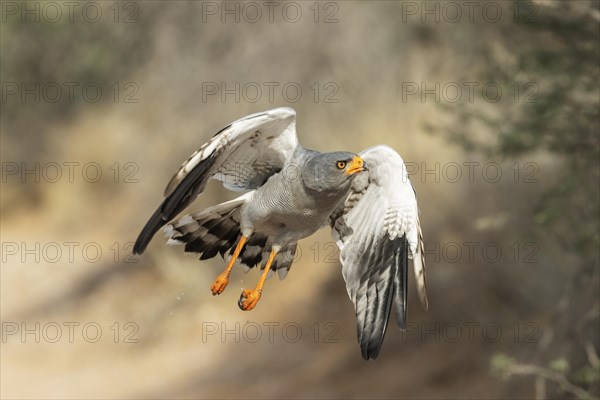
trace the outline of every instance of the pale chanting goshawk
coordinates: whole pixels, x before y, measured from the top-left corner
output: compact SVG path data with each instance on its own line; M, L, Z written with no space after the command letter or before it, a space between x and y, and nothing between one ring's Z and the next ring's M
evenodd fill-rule
M201 261L219 255L228 259L227 266L211 286L212 295L221 294L227 285L232 268L237 260L248 270L259 264L263 271L254 290L243 290L238 303L242 310L252 310L260 299L265 280L276 270L282 280L290 269L298 241L329 224L340 251L340 259L348 293L356 309L358 338L364 359L376 358L382 345L391 309L395 310L399 327L404 329L406 319L408 258L412 258L420 301L427 310L426 286L423 242L415 193L401 157L389 147L382 145L370 148L358 154L347 152L322 153L304 148L298 142L295 128L296 112L290 108L278 108L240 118L219 131L186 161L168 184L163 201L142 230L134 246L134 254L141 254L157 231L163 226L170 244L185 244L185 252L199 253ZM210 179L220 180L227 189L248 192L235 199L171 221L202 193Z

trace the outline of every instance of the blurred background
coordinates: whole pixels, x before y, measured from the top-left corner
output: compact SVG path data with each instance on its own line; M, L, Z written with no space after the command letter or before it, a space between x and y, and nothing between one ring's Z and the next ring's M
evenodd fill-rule
M599 360L599 27L599 1L392 2L388 1L204 2L199 1L81 2L2 2L0 50L2 187L1 194L1 393L2 398L596 398L600 395ZM245 314L236 304L241 288L253 287L260 274L235 269L228 290L214 298L208 288L225 264L219 257L203 262L156 237L142 256L130 256L133 240L160 202L168 179L191 153L226 124L246 114L281 106L295 107L300 143L313 149L358 151L385 142L403 155L417 193L426 245L430 311L421 309L411 277L407 332L397 330L393 316L379 359L363 362L357 340L353 305L347 295L336 248L327 229L301 242L294 266L285 280L270 279L257 309ZM237 196L214 182L189 210L193 211Z

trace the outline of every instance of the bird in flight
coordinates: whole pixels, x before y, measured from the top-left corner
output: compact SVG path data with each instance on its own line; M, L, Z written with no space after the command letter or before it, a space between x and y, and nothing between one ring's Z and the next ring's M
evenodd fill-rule
M142 254L155 233L163 227L170 244L185 244L185 251L199 254L201 260L212 258L219 254L228 260L225 268L210 287L213 295L221 294L227 286L232 269L237 260L248 270L258 265L263 270L255 288L242 291L238 304L242 310L252 310L261 298L265 281L275 270L283 280L290 269L299 240L311 235L328 224L339 248L343 275L349 296L356 309L358 338L363 358L374 359L378 356L384 337L390 313L393 307L400 329L405 327L407 302L408 258L412 259L419 297L423 307L427 309L424 248L415 193L401 157L388 146L382 145L367 149L358 154L347 152L323 153L305 148L298 143L295 127L296 113L292 108L282 107L244 117L224 127L185 161L165 189L164 199L142 230L134 246L133 254ZM237 198L180 218L174 219L202 193L210 179L221 181L225 188L235 191L249 191Z

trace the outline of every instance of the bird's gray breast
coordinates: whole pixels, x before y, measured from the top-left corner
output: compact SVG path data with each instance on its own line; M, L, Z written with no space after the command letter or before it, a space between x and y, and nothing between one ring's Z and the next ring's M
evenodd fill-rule
M242 228L249 228L253 231L267 234L272 242L278 244L285 244L309 236L328 223L328 218L335 207L342 199L343 194L332 197L310 191L304 186L297 167L293 164L284 167L282 171L272 176L263 186L256 190L251 202L247 204L242 214L241 222Z

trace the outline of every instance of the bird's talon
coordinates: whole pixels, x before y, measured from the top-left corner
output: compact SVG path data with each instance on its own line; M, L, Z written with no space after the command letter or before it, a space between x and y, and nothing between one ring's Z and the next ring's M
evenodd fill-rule
M246 290L248 289L242 291L240 298L238 302L238 306L245 311L250 311L255 307L259 300L261 296L261 291L255 289L253 290Z
M225 289L227 285L229 280L228 276L224 275L225 274L221 274L216 278L215 282L211 285L211 291L213 295L217 295L222 293Z

